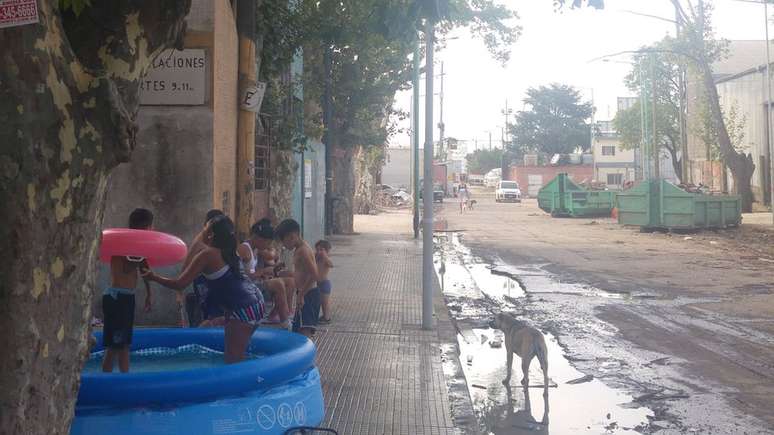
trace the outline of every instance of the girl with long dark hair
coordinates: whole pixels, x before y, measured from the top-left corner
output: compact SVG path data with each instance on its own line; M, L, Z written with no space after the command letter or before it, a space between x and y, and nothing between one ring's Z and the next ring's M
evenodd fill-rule
M172 289L180 290L186 287L200 274L206 279L212 301L223 309L226 315L224 352L226 364L242 361L251 336L263 316L264 310L263 297L252 282L244 276L237 253L237 242L233 222L226 216L217 216L210 221L201 234L201 240L208 246L196 255L180 276L175 279L162 277L149 270L145 271L143 277Z

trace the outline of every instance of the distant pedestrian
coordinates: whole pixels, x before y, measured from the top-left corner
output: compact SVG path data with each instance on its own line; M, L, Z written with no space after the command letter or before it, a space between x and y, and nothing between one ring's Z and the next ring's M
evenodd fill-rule
M467 207L467 203L469 199L469 195L466 184L461 184L459 188L458 195L460 210L461 215Z

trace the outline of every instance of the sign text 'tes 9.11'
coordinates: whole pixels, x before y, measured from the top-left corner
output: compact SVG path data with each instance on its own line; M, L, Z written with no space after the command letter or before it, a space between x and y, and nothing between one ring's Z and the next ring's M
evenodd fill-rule
M145 105L201 105L205 103L206 58L204 49L185 49L181 51L175 50L168 50L160 54L153 62L146 77L141 81L140 104Z

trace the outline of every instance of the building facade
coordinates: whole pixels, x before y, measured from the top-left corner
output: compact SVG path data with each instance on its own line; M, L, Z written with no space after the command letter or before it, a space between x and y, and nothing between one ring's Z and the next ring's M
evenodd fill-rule
M386 147L386 154L385 163L382 169L381 178L382 183L397 188L405 188L410 192L411 186L411 176L413 168L413 159L411 147ZM420 178L423 178L424 151L421 147L419 150L419 158Z
M539 190L551 181L560 173L567 173L570 179L578 183L586 183L592 180L594 173L593 165L585 164L570 164L553 166L549 165L543 166L511 166L508 180L517 181L521 190L523 195L527 197L537 197Z
M598 121L597 126L597 133L594 138L592 150L594 165L594 177L595 181L606 184L610 189L620 189L627 183L635 181L637 163L634 149L622 149L619 133L615 129L612 121ZM620 108L621 100L619 98L619 110L627 110Z
M772 157L768 143L770 133L767 126L766 117L771 117L766 89L765 61L766 63L766 41L759 41L731 41L728 50L729 56L713 65L713 70L722 108L725 114L736 112L737 123L741 124L742 139L737 145L739 150L751 156L756 167L751 181L751 185L755 203L768 204L770 200L771 161ZM703 184L717 191L733 191L733 180L729 171L720 161L716 144L706 142L700 133L703 102L701 98L704 86L699 80L689 77L687 89L688 145L688 169L689 181L694 184Z
M765 64L757 67L732 76L719 79L717 85L721 106L726 114L735 111L742 120L742 139L738 146L741 151L751 155L756 166L751 181L751 185L755 201L767 205L770 201L771 158L769 143L769 132L766 117L772 115L767 103Z
M207 211L216 207L235 219L237 212L237 161L239 101L239 49L236 1L193 0L186 22L187 30L182 51L170 50L161 54L154 62L142 85L138 115L137 147L130 162L117 167L110 176L103 227L125 227L130 212L137 207L149 208L155 214L154 229L176 235L188 244L202 228ZM256 113L255 160L246 166L253 168L255 203L249 221L270 216L270 174L272 138L266 122ZM145 314L141 303L137 303L136 318L138 324L175 324L179 319L175 292L154 286L154 311ZM320 170L321 144L313 144L314 199L324 197L324 163ZM95 298L96 312L100 312L101 290L109 284L109 268L100 267ZM304 234L316 238L321 232L321 217L312 218L315 230ZM179 273L179 266L161 269L161 274L172 275ZM307 215L319 215L316 202Z

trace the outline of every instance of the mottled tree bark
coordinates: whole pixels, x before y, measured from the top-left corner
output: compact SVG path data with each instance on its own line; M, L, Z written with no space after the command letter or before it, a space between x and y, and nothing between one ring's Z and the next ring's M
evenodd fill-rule
M353 164L354 148L349 146L345 148L334 148L334 158L332 159L333 175L332 213L333 217L332 230L333 234L352 234L354 230L353 201L354 197L354 168Z
M369 155L367 151L364 147L357 147L353 157L354 171L354 180L353 213L367 215L376 209L375 196L375 178L372 169L372 162L369 161Z
M731 172L736 192L742 198L742 211L748 213L752 211L752 205L754 198L751 186L751 181L755 168L752 156L736 151L733 146L725 124L717 90L711 68L705 59L701 59L700 67L708 95L708 101L712 115L712 119L716 126L718 133L718 142L721 154L724 162Z
M40 24L0 29L0 204L0 234L5 254L0 266L0 427L3 433L26 434L69 434L83 361L86 357L96 252L103 214L106 179L111 168L128 160L134 147L140 82L154 57L169 46L181 46L190 0L93 2L79 17L58 11L57 0L38 0Z

